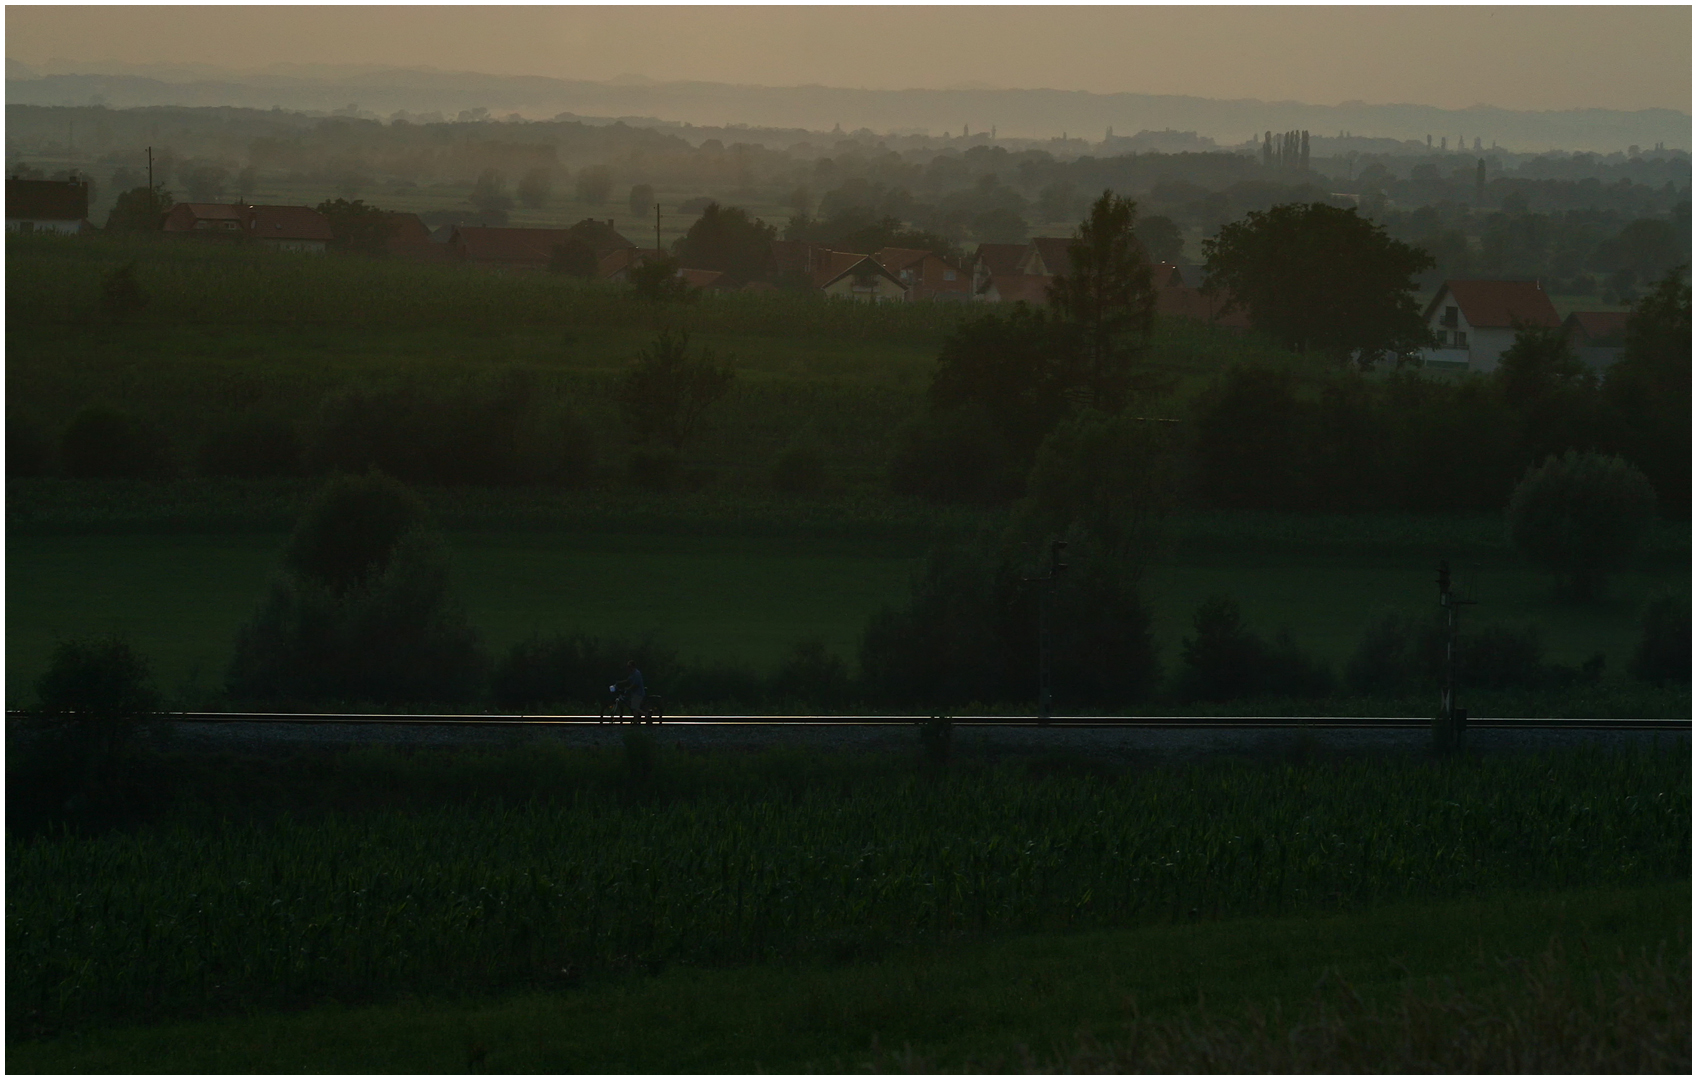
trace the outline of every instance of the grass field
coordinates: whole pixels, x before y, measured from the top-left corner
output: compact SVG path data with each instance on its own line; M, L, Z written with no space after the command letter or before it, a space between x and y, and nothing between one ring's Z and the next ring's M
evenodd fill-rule
M1455 902L1399 906L1319 919L1265 918L1013 938L966 950L927 950L848 966L763 966L727 971L683 969L595 982L579 989L489 999L442 1000L422 991L403 1003L361 1008L328 1006L239 1017L93 1030L46 1041L7 1040L8 1065L16 1072L548 1072L609 1073L891 1071L909 1060L936 1070L963 1068L978 1062L1065 1059L1084 1035L1111 1045L1139 1020L1196 1025L1282 1004L1292 1018L1312 1021L1310 1000L1346 985L1373 1007L1433 996L1434 986L1475 996L1506 995L1524 1042L1590 1036L1620 1035L1619 1030L1574 1031L1574 1015L1550 1017L1530 1008L1521 964L1555 946L1576 980L1638 973L1626 959L1665 948L1676 981L1689 954L1690 883L1639 888L1504 894ZM1663 1040L1676 1070L1690 986L1685 966L1686 1005L1670 993ZM1338 1071L1377 1071L1387 1063L1360 1046L1331 1062ZM1630 1044L1612 1061L1567 1057L1571 1068L1631 1068ZM1646 1003L1615 991L1608 996L1634 1009Z
M462 597L488 645L499 651L534 632L574 631L628 639L652 633L692 660L743 663L766 671L797 641L815 636L853 665L863 625L878 606L900 601L924 548L892 539L730 536L524 529L508 531L454 531L450 537ZM7 549L7 704L23 706L58 639L111 631L127 635L155 664L161 689L185 703L219 686L238 627L254 612L286 536L267 532L11 535ZM1148 575L1146 593L1163 662L1173 665L1198 603L1214 593L1238 598L1250 623L1266 634L1288 625L1299 644L1337 667L1348 658L1364 626L1387 608L1421 614L1433 606L1432 560L1408 553L1315 555L1292 549L1253 553L1175 547ZM1536 625L1554 662L1576 664L1601 651L1611 672L1623 672L1636 642L1641 609L1657 593L1690 588L1684 567L1655 564L1618 575L1606 600L1580 607L1556 601L1546 577L1510 559L1482 556L1457 563L1458 581L1481 602L1469 619Z

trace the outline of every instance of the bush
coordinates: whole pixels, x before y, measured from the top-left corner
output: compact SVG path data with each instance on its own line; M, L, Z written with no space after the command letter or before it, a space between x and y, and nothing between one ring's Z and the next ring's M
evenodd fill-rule
M307 465L314 471L362 472L375 468L412 484L495 486L530 482L574 486L584 483L593 464L593 451L586 429L568 407L547 408L537 401L530 379L514 375L493 385L473 384L446 391L405 387L349 390L328 398L319 412L307 452Z
M1632 554L1653 522L1655 493L1641 472L1619 457L1569 451L1527 471L1510 498L1506 514L1509 539L1528 559L1556 573L1565 592L1577 599L1589 599L1598 592L1608 571L1618 566Z
M132 414L106 406L89 406L78 413L64 432L61 457L68 476L81 479L141 479L165 476L172 472L168 443L162 432Z
M901 709L949 709L973 703L1034 703L1038 687L1038 584L1026 580L1040 570L1009 550L997 551L983 544L936 549L914 582L906 605L882 610L869 622L862 641L861 666L868 693ZM1085 537L1074 535L1069 568L1055 583L1050 617L1053 682L1057 709L1113 709L1144 699L1153 691L1160 675L1147 615L1128 564L1109 557Z
M112 270L102 276L101 295L101 309L113 323L122 322L141 311L149 303L149 298L136 279L136 262L132 261Z
M393 480L376 474L333 479L308 508L284 555L285 572L272 586L255 617L239 634L227 684L231 696L244 701L393 704L470 702L480 689L485 659L464 611L451 594L445 557L439 541L424 528L424 514L418 500Z
M1183 639L1181 646L1182 662L1177 691L1185 700L1222 701L1265 695L1318 697L1332 690L1332 678L1325 666L1302 653L1284 630L1270 644L1244 626L1237 602L1225 597L1212 597L1200 605L1194 619L1194 636Z
M1664 596L1650 604L1643 617L1641 636L1632 660L1632 672L1639 678L1655 682L1690 683L1692 671L1691 642L1691 611L1689 594Z
M617 388L618 403L633 438L639 442L653 440L679 455L697 432L706 409L728 393L736 375L731 358L720 359L710 348L692 356L687 333L664 330L642 351L620 379Z
M303 452L301 440L293 425L281 420L251 419L212 431L203 442L198 458L202 475L243 479L295 476L301 472Z
M815 448L808 445L792 445L779 455L772 466L771 479L773 488L780 493L795 495L816 495L823 488L825 477L823 460Z
M652 691L658 681L670 680L680 667L674 652L650 639L636 642L602 639L579 634L562 634L547 637L536 635L513 646L495 665L491 680L492 699L499 708L515 710L586 705L605 699L607 686L624 677L627 662L635 660Z
M115 749L129 739L137 723L160 705L147 664L126 641L116 637L65 640L55 647L47 669L36 683L39 710L68 724L93 746L107 750Z
M1444 678L1446 630L1437 619L1422 621L1397 613L1388 613L1368 625L1345 669L1345 684L1352 693L1365 696L1414 692L1429 688L1435 696ZM1545 663L1543 640L1535 627L1487 623L1472 627L1464 623L1458 634L1455 674L1458 692L1474 689L1528 689L1544 686L1572 674Z

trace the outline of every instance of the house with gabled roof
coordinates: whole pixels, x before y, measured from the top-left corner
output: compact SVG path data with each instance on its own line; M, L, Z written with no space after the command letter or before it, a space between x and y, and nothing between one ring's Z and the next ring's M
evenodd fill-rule
M986 293L994 279L998 277L1024 274L1020 267L1030 249L1028 244L1001 244L983 243L976 248L971 264L973 294L980 299L987 299Z
M197 237L227 239L234 241L244 239L247 234L245 208L238 204L175 203L165 215L161 228L164 233Z
M1037 237L1029 241L1018 265L1018 273L1051 276L1069 274L1072 267L1069 250L1077 242L1075 238Z
M1603 371L1620 360L1624 352L1627 328L1632 316L1631 311L1577 311L1570 313L1562 325L1569 342L1579 359L1594 371Z
M908 300L968 300L972 297L971 284L968 275L952 262L929 250L888 247L872 254L874 259L898 278L906 286Z
M869 255L826 250L816 259L811 279L814 287L829 296L872 302L903 301L908 290L901 280Z
M336 238L328 218L309 207L284 205L250 205L243 208L246 235L266 247L283 251L318 254L324 253Z
M1438 347L1421 350L1422 362L1435 368L1484 372L1494 371L1501 355L1512 345L1519 326L1560 327L1561 321L1547 294L1536 281L1452 280L1443 283L1424 311L1424 322L1437 339Z
M77 179L61 180L31 180L8 177L6 183L6 228L8 232L45 232L72 234L88 231L93 227L87 221L89 197L87 181Z

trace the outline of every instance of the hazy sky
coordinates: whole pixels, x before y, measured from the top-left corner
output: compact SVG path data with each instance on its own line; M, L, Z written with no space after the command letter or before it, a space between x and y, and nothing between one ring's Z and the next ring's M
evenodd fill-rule
M181 7L6 7L6 56L25 62L204 63L239 69L282 63L367 64L604 80L622 75L774 85L816 84L883 89L976 86L1173 94L1334 104L1351 100L1528 109L1664 107L1691 110L1691 7L1045 7L962 7Z

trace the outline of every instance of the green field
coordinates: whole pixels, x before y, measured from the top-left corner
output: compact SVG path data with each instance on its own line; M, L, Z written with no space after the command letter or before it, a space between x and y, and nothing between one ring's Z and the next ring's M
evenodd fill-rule
M818 638L853 665L865 620L881 605L900 601L923 548L893 540L807 537L772 538L513 529L451 532L456 577L474 624L497 652L536 631L633 638L653 633L690 660L741 663L767 671L797 640ZM161 690L186 703L219 685L238 628L257 606L286 537L279 533L13 534L7 548L7 701L12 708L27 704L54 643L66 637L111 632L127 635L156 665ZM1350 655L1364 626L1388 608L1419 614L1434 606L1431 561L1415 553L1314 555L1292 550L1259 553L1173 550L1149 572L1146 587L1158 647L1170 667L1198 603L1214 593L1236 597L1252 625L1267 633L1289 626L1297 643L1337 667ZM1605 601L1580 607L1556 601L1547 577L1510 559L1482 557L1456 564L1460 583L1481 601L1468 618L1540 627L1552 661L1574 665L1601 651L1611 672L1623 672L1635 644L1643 605L1662 591L1689 589L1685 567L1656 564L1618 575Z

